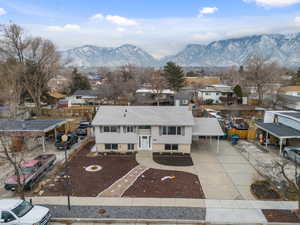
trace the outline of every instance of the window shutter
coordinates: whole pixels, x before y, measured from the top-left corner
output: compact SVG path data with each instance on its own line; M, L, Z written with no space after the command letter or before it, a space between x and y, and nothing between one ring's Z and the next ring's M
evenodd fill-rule
M182 127L181 130L182 136L185 136L185 127Z
M101 126L99 127L100 133L103 133L103 126Z
M161 125L159 128L159 136L163 135L162 134L162 131L163 127Z
M117 126L117 133L120 133L120 126Z
M127 127L125 126L123 126L123 133L127 133Z

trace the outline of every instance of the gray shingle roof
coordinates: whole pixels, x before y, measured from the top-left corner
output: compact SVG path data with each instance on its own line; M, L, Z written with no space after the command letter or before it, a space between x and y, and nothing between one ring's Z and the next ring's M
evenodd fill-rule
M268 123L256 122L257 127L258 127L266 131L279 138L287 138L296 137L300 138L300 131L280 123Z
M224 134L219 122L216 118L194 118L195 124L192 131L193 135L198 136L223 136Z
M92 125L164 125L193 126L194 122L192 113L188 107L164 106L101 106L96 115L93 121Z
M32 120L16 120L0 119L0 131L8 132L19 131L40 131L44 132L54 128L57 126L60 126L68 121L65 120L46 120L42 119Z

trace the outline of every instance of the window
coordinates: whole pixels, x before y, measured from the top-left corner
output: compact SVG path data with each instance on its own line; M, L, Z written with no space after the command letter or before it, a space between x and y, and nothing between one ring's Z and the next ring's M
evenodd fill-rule
M3 222L6 223L16 220L16 219L11 213L6 211L2 211L1 215L1 219L5 221Z
M139 129L151 129L151 126L139 126Z
M175 127L171 126L173 127L168 127L168 135L176 135L176 127L174 126Z
M76 99L82 99L82 96L76 96Z
M120 131L118 130L120 130L118 126L104 126L103 129L104 132L114 132L115 133Z
M216 95L218 96L219 94L217 91Z
M207 92L204 94L208 96L211 94Z
M134 150L134 144L128 144L128 150Z
M134 133L135 128L134 130L135 127L133 126L124 126L123 128L123 132L126 133Z
M178 144L165 144L165 150L172 150L177 151L178 149Z
M118 150L118 144L105 144L105 150Z
M184 127L171 126L167 127L168 126L162 126L164 127L160 127L160 134L163 135L184 135Z

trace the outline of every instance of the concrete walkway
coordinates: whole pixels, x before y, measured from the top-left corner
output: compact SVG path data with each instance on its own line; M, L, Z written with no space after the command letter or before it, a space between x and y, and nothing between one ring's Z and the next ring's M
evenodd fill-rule
M254 179L256 179L260 177L256 171L248 161L227 141L220 141L220 152L216 154L217 144L215 140L210 144L205 140L201 140L199 141L194 141L192 145L192 150L191 154L194 164L193 166L184 167L174 166L169 166L161 165L153 161L152 153L147 151L139 152L136 157L137 161L139 164L150 168L181 171L192 173L198 176L206 197L209 199L238 200L253 200L254 198L250 191L250 186Z
M121 197L126 190L136 181L138 177L142 175L148 168L144 166L140 165L138 165L131 170L125 175L114 183L108 188L101 192L98 196L99 197Z

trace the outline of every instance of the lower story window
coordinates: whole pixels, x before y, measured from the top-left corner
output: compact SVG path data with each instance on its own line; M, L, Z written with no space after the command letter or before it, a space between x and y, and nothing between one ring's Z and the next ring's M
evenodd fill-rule
M134 144L128 144L128 150L134 150Z
M105 144L105 150L118 150L118 144Z
M178 144L165 144L165 150L178 150Z

